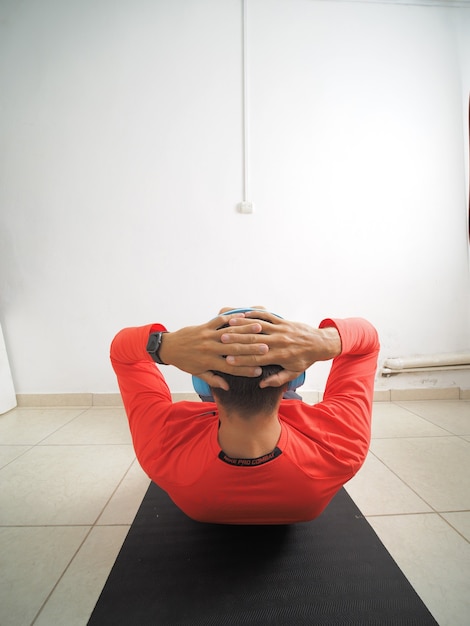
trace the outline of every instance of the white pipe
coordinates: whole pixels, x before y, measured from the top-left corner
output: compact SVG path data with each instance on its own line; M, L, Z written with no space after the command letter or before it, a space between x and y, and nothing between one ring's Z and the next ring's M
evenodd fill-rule
M440 371L459 370L466 370L470 369L470 365L465 364L465 365L439 366L433 367L411 368L404 369L400 370L393 370L389 368L383 367L381 373L382 376L386 376L397 375L401 373L428 372L428 373Z
M447 353L417 356L401 358L389 358L384 361L381 373L383 377L406 372L413 372L453 370L457 370L470 369L470 352L462 352L460 353Z
M410 357L392 358L386 359L383 366L392 370L403 370L413 368L421 368L466 365L470 366L470 352L464 352L456 353L448 353L424 355Z

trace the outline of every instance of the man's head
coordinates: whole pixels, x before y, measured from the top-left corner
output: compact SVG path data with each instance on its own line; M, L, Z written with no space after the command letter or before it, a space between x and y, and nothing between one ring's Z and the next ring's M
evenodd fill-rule
M204 401L215 399L219 405L227 410L235 411L248 417L257 414L266 414L273 410L280 401L285 390L295 390L303 384L305 379L305 371L285 386L260 388L260 381L282 370L282 366L278 365L262 366L262 376L251 378L231 375L217 371L215 373L225 379L230 387L229 391L209 387L205 381L193 375L193 385L195 390ZM271 322L263 317L263 311L258 309L246 308L242 309L222 310L223 315L251 311L256 311L259 315L257 319ZM228 327L229 323L219 326L218 330ZM277 314L270 314L279 317Z
M239 416L249 418L255 415L266 415L276 410L281 399L285 387L273 387L259 388L260 381L282 370L282 366L277 365L262 366L262 374L258 377L253 377L235 376L221 372L214 372L218 375L226 380L229 386L229 390L227 391L220 388L211 388L212 393L217 403L228 413L235 413Z

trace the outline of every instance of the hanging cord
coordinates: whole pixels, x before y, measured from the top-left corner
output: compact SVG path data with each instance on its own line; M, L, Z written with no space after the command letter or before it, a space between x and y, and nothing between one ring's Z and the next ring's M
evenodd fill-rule
M243 110L242 114L243 120L243 201L246 202L249 196L249 145L248 147L249 135L248 104L248 79L247 38L248 34L247 5L247 0L242 0L242 60L243 64L242 68L243 76Z
M253 213L253 204L250 199L249 162L249 129L248 82L248 29L247 0L242 0L242 92L242 125L243 129L242 138L242 152L243 186L242 201L237 206L237 210L241 213Z

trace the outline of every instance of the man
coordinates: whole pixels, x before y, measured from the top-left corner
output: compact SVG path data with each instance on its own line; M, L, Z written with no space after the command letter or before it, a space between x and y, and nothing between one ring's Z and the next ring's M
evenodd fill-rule
M285 320L267 311L248 309L231 312L224 308L219 316L207 323L170 332L160 324L125 329L118 333L111 346L111 358L128 418L137 457L143 469L189 517L202 522L236 524L286 524L311 520L321 513L335 494L361 467L368 452L374 380L379 344L377 333L371 324L363 319L324 320L317 329L309 325ZM297 378L314 362L333 360L322 402L311 407L302 401L281 398L289 382ZM172 402L170 391L156 363L174 366L207 383L215 402Z

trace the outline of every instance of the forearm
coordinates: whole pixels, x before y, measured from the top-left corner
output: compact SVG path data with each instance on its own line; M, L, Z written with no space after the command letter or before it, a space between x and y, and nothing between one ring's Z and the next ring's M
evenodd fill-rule
M341 355L334 359L328 378L322 401L318 407L319 419L323 420L323 429L328 435L328 440L337 455L349 460L354 474L362 464L369 448L371 429L371 422L375 376L380 345L377 333L374 327L366 320L354 319L324 320L325 324L335 323L342 339L343 349Z
M149 333L166 329L160 324L150 324L142 327L125 328L118 333L112 342L110 352L111 363L116 376L126 412L130 419L137 415L143 415L152 408L161 412L162 402L166 405L171 404L171 395L162 374L146 351Z
M377 360L380 347L377 331L370 323L362 319L353 318L341 320L325 320L325 324L335 323L342 339L343 347L342 354L334 360L327 383L324 395L325 399L340 396L364 405L367 413L370 409L372 403Z
M119 332L111 345L111 359L114 364L129 364L144 361L152 365L151 357L147 353L146 349L150 333L155 331L164 331L159 350L159 356L163 363L174 366L183 371L203 379L212 386L228 388L225 380L214 374L214 371L220 371L230 374L253 377L261 375L261 369L255 362L247 365L235 366L227 362L226 356L230 354L248 354L254 358L267 352L268 348L260 334L262 329L260 324L251 320L244 320L243 316L238 331L242 337L249 336L249 343L227 346L221 342L222 328L229 320L241 314L218 316L204 324L182 328L169 333L162 324L150 324L145 326L125 329Z
M346 318L344 319L326 319L321 322L320 329L329 330L335 329L339 335L341 343L341 354L346 355L360 355L378 352L380 345L377 331L371 323L365 319L361 318Z
M147 324L147 325L136 327L125 328L118 332L112 342L110 352L110 357L113 362L128 363L132 363L140 361L151 361L151 357L147 353L146 349L149 337L151 332L166 331L166 327L161 324Z
M313 340L311 346L309 359L312 364L317 361L327 361L335 358L342 353L342 343L340 334L336 326L329 326L321 327L318 329L314 329L314 333L311 335Z
M341 353L342 347L340 335L333 322L317 328L304 323L294 322L280 318L272 314L266 313L266 319L260 321L262 325L263 338L269 349L264 355L256 357L256 364L262 365L279 364L286 370L303 371L317 361L326 361L334 358ZM250 338L243 339L238 333L239 320L232 320L230 329L221 336L221 341L228 346L235 344ZM232 364L239 365L255 362L250 356L235 353L234 356L227 357L227 361ZM256 312L249 315L254 316Z
M367 346L363 345L361 331L362 325L370 334L371 328L376 337L375 329L365 320L355 321L326 319L321 323L319 328L315 328L307 324L286 320L267 312L263 311L261 320L263 339L269 348L266 354L254 357L235 353L226 360L233 365L241 366L255 363L261 366L272 364L278 364L284 368L282 372L263 381L260 386L279 386L295 378L317 361L325 361L336 358L345 353L356 350L368 350ZM239 319L230 320L230 327L220 340L228 345L235 345L251 339L247 336L243 337L238 334ZM345 332L346 345L343 341L342 328L348 329L352 325L355 329L360 328L356 332ZM254 321L261 314L257 311L245 314Z

